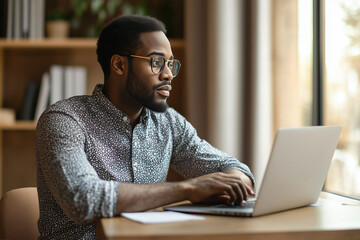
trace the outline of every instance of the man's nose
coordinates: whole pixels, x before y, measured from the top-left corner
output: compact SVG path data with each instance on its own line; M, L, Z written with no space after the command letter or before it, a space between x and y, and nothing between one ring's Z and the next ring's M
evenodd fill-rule
M166 62L163 70L161 74L160 75L160 80L167 81L172 81L173 77L173 76L172 72L168 66L168 62Z

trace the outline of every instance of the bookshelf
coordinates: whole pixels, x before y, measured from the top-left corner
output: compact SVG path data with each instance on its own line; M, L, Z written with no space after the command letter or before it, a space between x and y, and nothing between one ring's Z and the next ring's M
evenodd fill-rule
M17 121L13 123L0 123L0 130L35 130L36 126L36 121Z
M103 79L101 68L96 59L96 39L69 38L64 40L52 40L48 39L38 40L14 40L0 39L0 108L12 108L18 113L22 106L22 101L26 84L31 81L40 83L43 72L48 71L50 66L54 64L67 65L78 65L85 66L87 70L87 94L91 94L94 88L97 83L102 83ZM0 123L0 194L19 187L36 186L35 132L36 126L36 121L16 121L12 123ZM175 108L185 116L186 111L184 102L186 94L185 77L185 41L182 39L170 39L174 55L178 59L182 62L182 69L172 84L177 91L173 91L169 101L169 105Z

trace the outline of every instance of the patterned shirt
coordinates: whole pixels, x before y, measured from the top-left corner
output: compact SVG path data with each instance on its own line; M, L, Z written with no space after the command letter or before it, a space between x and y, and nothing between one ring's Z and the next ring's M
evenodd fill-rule
M113 105L102 92L102 85L97 85L91 96L78 96L58 102L47 109L42 115L38 123L36 133L36 154L38 165L38 192L40 204L40 217L38 223L40 234L40 239L96 239L96 220L103 217L111 217L115 216L119 182L138 183L154 183L166 181L168 170L170 165L178 172L188 179L209 173L222 171L229 169L239 169L249 176L253 181L253 177L247 166L241 163L236 159L213 147L205 141L199 138L193 126L183 117L172 108L163 113L157 113L145 108L142 113L138 124L132 129L129 121L129 117Z

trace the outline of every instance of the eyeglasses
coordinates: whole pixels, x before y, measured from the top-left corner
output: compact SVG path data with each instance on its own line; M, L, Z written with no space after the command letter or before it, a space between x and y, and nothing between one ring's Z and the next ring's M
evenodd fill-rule
M163 71L166 63L167 61L167 65L171 72L174 78L179 72L181 65L179 61L175 59L166 60L165 57L161 56L143 57L145 56L130 55L129 57L137 58L141 59L145 59L150 60L151 69L154 74L161 74Z

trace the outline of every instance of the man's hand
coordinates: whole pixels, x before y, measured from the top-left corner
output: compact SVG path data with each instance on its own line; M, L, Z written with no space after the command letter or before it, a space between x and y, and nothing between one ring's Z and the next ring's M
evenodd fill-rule
M188 193L187 199L194 203L208 201L219 201L224 202L229 205L234 204L239 205L243 200L247 200L250 195L254 195L254 193L251 180L243 173L237 170L229 170L222 172L214 173L191 179L183 182L186 186L185 187L189 190Z

